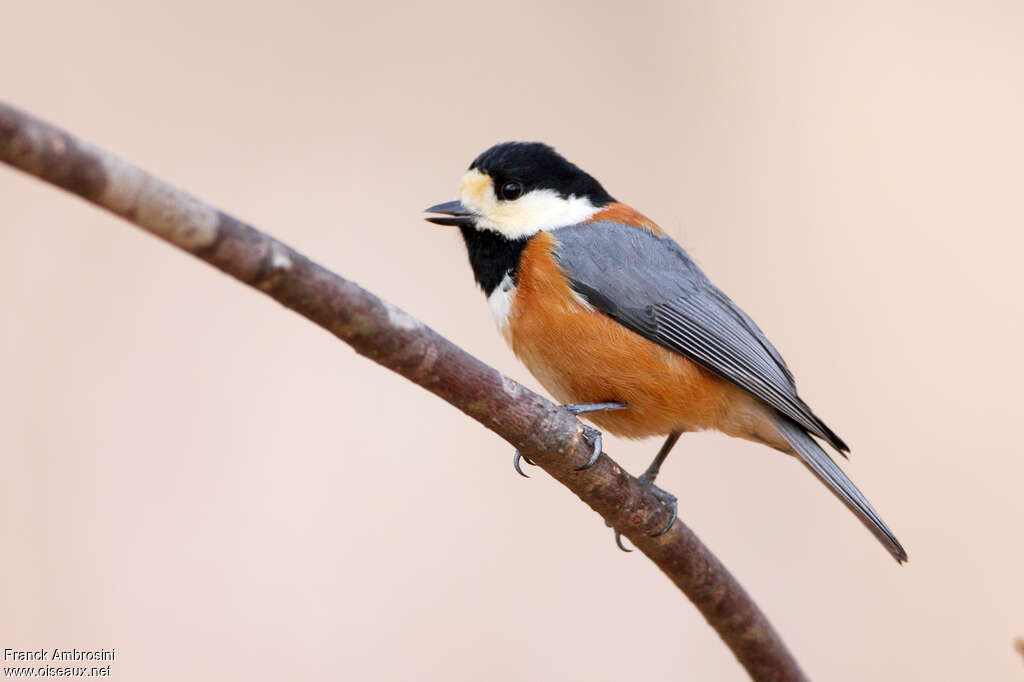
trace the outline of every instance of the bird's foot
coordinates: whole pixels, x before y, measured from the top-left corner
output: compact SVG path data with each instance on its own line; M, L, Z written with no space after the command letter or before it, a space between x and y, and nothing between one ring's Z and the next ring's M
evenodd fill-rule
M645 474L638 478L638 481L652 493L670 512L670 519L666 525L661 529L655 532L648 534L648 537L658 537L668 532L677 518L678 506L677 498L673 495L655 485ZM633 551L624 546L622 542L622 536L620 531L614 529L615 542L619 549L625 552ZM610 523L606 521L604 525L611 527Z
M591 467L598 459L603 449L602 436L600 431L588 425L583 425L583 435L592 445L592 453L590 459L585 463L574 470L578 471L582 471ZM534 463L517 449L514 452L513 464L515 471L524 477L529 477L522 469L520 465L522 461L530 465L534 465Z
M615 402L604 402L602 403L590 403L568 404L561 406L575 416L594 412L626 409L626 404ZM592 455L589 461L575 470L582 471L591 467L598 459L602 450L602 435L600 431L588 425L583 425L583 436L593 444ZM513 466L516 472L525 477L530 477L521 469L521 461L531 465L535 464L529 458L522 455L517 448L514 452Z
M678 514L678 502L675 496L660 488L651 481L642 476L639 480L670 512L670 518L666 525L661 529L653 533L649 534L649 537L658 537L665 534L670 530L676 519Z
M588 425L583 425L583 437L589 441L592 445L592 454L588 461L574 470L581 471L588 469L595 464L602 451L603 446L602 441L602 433L597 429Z

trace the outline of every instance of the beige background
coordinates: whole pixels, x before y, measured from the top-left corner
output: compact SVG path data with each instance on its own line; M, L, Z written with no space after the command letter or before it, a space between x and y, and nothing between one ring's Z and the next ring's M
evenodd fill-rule
M117 0L99 3L6 1L0 54L0 96L121 154L290 243L400 305L511 376L536 386L497 336L456 234L422 222L421 208L453 197L458 176L477 152L502 139L542 139L597 175L611 192L657 219L763 327L795 369L804 396L854 448L847 469L905 543L912 560L900 569L857 522L801 468L763 448L712 434L687 435L660 480L681 499L681 514L754 593L811 675L821 680L918 679L1020 680L1024 664L1010 643L1024 632L1021 423L1024 106L1024 6L1019 1L940 3L633 3L628 10L583 3L281 3ZM115 647L114 677L123 680L742 680L742 671L689 603L642 556L619 554L601 520L539 471L529 482L513 474L509 446L430 395L366 361L311 324L124 223L21 174L0 168L0 382L0 534L3 550L0 647ZM643 469L658 443L608 440L607 449L635 472Z

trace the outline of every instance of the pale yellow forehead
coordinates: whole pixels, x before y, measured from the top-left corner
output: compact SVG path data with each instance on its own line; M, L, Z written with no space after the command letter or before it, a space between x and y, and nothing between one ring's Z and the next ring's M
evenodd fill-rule
M461 178L459 195L464 204L480 207L488 204L496 199L493 186L493 180L486 174L472 168Z

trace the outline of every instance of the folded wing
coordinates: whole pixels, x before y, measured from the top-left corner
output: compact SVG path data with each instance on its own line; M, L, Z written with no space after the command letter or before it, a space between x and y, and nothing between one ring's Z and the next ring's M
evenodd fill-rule
M601 221L560 228L552 232L557 241L554 257L568 277L574 290L601 312L648 339L697 362L709 370L744 389L841 451L849 450L843 441L826 426L797 395L794 378L780 355L749 316L712 284L676 242L664 235L618 223Z

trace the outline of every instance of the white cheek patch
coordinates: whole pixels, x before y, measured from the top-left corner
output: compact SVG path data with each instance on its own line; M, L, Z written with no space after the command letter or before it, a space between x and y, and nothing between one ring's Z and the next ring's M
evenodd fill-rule
M509 318L516 293L516 288L510 275L506 274L504 278L492 292L487 300L499 331L508 338Z
M534 190L513 201L503 201L496 198L492 178L476 170L470 170L463 178L460 190L460 201L468 208L479 215L475 227L493 231L512 239L527 237L541 231L577 224L590 218L599 210L586 198L573 195L565 199L551 189Z

